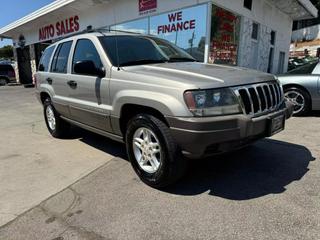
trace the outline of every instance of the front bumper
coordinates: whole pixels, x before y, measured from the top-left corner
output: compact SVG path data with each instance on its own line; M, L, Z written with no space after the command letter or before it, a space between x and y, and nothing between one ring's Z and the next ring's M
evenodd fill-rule
M167 117L172 135L182 150L184 155L190 158L198 158L230 151L240 148L257 140L268 136L268 126L270 119L284 114L286 119L291 118L293 111L293 105L288 102L284 102L275 112L255 118L250 118L242 114L236 115L213 117L193 118L179 118Z

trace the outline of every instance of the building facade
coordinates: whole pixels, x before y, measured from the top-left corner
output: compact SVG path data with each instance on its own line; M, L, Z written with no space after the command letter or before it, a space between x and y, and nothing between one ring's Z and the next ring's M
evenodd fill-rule
M251 68L272 73L281 73L286 70L291 38L293 20L312 18L317 16L317 9L307 0L174 0L58 0L45 7L1 29L0 34L1 38L13 38L17 63L17 71L21 83L31 83L32 74L36 71L42 52L50 43L68 35L85 30L89 25L93 28L103 28L120 31L127 31L155 35L173 42L188 52L198 60L207 63L227 64Z

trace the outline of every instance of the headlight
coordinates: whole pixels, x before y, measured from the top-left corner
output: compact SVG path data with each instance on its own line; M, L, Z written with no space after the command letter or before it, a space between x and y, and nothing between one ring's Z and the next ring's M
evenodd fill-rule
M242 113L242 111L238 100L232 91L227 88L222 89L202 90L188 91L184 92L184 98L187 105L190 111L196 116L212 116L233 114Z

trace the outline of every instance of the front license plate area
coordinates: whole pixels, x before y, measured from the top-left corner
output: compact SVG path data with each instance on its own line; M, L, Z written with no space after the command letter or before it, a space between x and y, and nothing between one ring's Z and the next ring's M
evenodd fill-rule
M284 130L285 126L285 117L284 115L280 115L280 116L275 117L271 119L269 119L269 123L268 136L272 136Z

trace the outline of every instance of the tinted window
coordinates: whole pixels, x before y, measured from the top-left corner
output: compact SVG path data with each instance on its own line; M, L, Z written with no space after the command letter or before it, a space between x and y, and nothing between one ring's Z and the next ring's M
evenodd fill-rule
M259 26L257 23L253 23L252 28L252 37L251 35L252 39L258 40Z
M318 63L316 62L312 63L309 63L288 72L290 74L312 74L313 70L314 70Z
M271 45L275 45L276 36L276 32L275 31L271 31L271 40L270 41Z
M90 40L86 39L80 39L82 40L78 40L75 50L73 60L73 67L71 68L74 69L74 67L75 63L79 62L80 61L91 61L95 64L96 68L100 68L103 66L99 55L94 45ZM73 70L73 74L74 72L74 70Z
M142 63L148 63L147 60L151 63L158 61L165 61L167 60L156 47L152 42L152 41L146 38L142 37L119 36L115 37L106 37L100 38L103 45L113 65L117 67L119 59L119 66L133 65L139 61ZM118 49L118 57L117 54L117 47Z
M252 10L252 0L244 0L244 7L250 10Z
M0 64L0 71L3 72L14 71L13 67L10 65L4 65Z
M67 73L67 68L68 60L72 43L72 41L68 42L66 42L59 45L54 57L53 63L51 69L52 72L61 73Z
M120 36L115 37L104 37L100 39L113 65L117 66L118 60L120 66L124 66L144 64L148 64L166 62L168 61L173 62L181 62L196 61L190 55L175 45L165 40L157 38L151 37L142 37ZM118 55L117 52L117 47L118 49Z
M39 66L39 71L42 71L47 72L49 67L50 60L54 50L54 47L50 47L46 49L43 54L40 61Z

